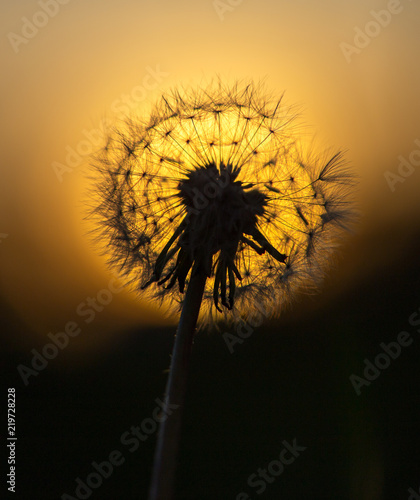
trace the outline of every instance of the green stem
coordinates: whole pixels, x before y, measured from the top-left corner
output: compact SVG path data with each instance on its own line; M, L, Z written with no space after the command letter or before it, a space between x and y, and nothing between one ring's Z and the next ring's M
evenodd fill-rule
M179 324L175 338L169 375L166 390L165 404L159 431L157 445L154 460L152 479L149 495L149 500L172 500L173 496L174 484L182 416L184 404L190 357L196 325L204 291L206 275L198 273L191 277L185 297Z

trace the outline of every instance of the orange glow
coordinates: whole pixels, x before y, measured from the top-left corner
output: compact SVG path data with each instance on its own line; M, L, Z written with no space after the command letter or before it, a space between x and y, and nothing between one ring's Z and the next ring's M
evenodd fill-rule
M87 237L90 227L83 219L85 212L83 197L88 185L86 158L83 154L72 157L69 151L89 152L98 147L96 138L104 117L111 123L126 111L144 116L161 93L179 84L203 84L219 74L228 83L241 78L265 79L268 88L278 95L285 90L285 103L299 102L305 123L314 124L309 132L317 133L319 144L347 150L346 157L361 177L361 210L365 213L362 230L368 240L373 230L385 234L403 221L411 220L410 231L414 229L420 217L420 207L417 201L420 184L419 167L391 191L384 176L386 170L398 174L399 156L409 158L416 146L420 128L420 69L415 60L420 35L417 27L420 5L405 1L401 13L393 17L389 25L348 63L339 47L342 42L353 43L355 25L363 28L371 18L368 6L361 0L350 3L330 2L323 11L317 2L301 4L246 1L226 13L222 22L211 2L164 2L144 4L127 0L124 8L116 4L79 4L70 2L15 53L6 36L9 32L21 33L23 15L31 19L40 6L26 0L7 7L2 20L2 121L0 131L3 143L2 151L0 197L0 232L10 236L0 240L2 271L0 292L8 304L42 337L49 328L58 328L70 319L78 303L107 285L110 277L102 259ZM160 322L161 314L132 294L124 292L109 309L122 325ZM362 245L358 245L360 253L353 254L348 276L357 276L365 259ZM59 177L53 167L54 162L69 168Z

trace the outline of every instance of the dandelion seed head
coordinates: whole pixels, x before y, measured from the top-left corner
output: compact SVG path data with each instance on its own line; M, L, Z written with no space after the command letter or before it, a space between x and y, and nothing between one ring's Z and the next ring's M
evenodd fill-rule
M123 128L115 131L107 139L106 146L93 163L102 176L97 189L99 200L94 210L110 259L143 294L160 299L168 305L181 305L185 289L193 273L204 273L207 277L201 316L203 321L253 316L261 309L255 304L265 302L267 315L277 312L301 289L318 283L331 253L337 232L346 228L352 219L348 193L352 180L341 153L316 157L303 154L293 126L293 113L278 100L267 98L262 88L252 84L227 87L220 83L200 90L176 90L160 98L147 121L128 120Z

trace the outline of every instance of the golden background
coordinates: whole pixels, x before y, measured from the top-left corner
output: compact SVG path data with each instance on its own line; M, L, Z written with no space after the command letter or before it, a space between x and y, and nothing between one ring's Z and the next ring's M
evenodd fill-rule
M418 3L404 0L388 24L347 62L341 43L354 45L355 27L363 28L374 19L370 11L387 9L387 3L362 1L284 2L247 0L218 13L211 1L67 2L27 43L12 44L9 33L22 34L24 16L30 20L41 9L38 3L26 1L4 5L2 18L1 137L0 232L9 235L0 240L1 277L0 292L6 302L38 336L63 327L74 315L78 304L107 286L111 275L88 236L89 226L84 220L87 179L86 157L78 160L59 178L53 167L54 162L66 164L67 147L88 153L96 147L92 139L86 146L86 131L99 131L105 120L120 119L124 111L145 113L161 92L180 84L209 82L216 74L229 81L244 79L263 80L274 94L285 92L285 103L298 104L308 135L315 134L321 146L345 149L347 159L360 176L359 200L362 216L356 235L345 241L352 248L339 259L339 280L332 271L327 283L337 291L356 282L377 267L391 262L418 228L420 175L419 168L391 191L384 174L388 170L398 175L399 155L408 158L420 136L420 67L417 61L420 43L417 18L420 11ZM104 339L111 325L152 324L162 322L162 314L124 290L98 317L102 333L94 342ZM147 79L150 68L161 73L158 79Z

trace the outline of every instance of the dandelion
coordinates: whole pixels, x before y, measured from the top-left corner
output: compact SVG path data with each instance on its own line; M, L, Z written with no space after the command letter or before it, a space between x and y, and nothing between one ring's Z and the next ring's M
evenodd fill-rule
M336 234L351 221L348 192L352 179L340 152L319 157L302 154L302 146L294 135L294 115L281 101L266 97L261 87L251 84L228 87L218 84L199 90L176 90L162 97L154 108L148 121L127 120L125 126L108 137L106 146L96 159L95 164L101 174L98 192L101 199L93 213L99 221L112 261L135 287L146 296L160 300L169 306L182 307L167 390L167 404L183 404L189 355L198 316L201 324L240 317L244 319L259 312L255 302L265 301L267 314L277 314L298 290L316 285L331 254ZM179 409L163 426L160 433L151 498L170 499L181 413Z

